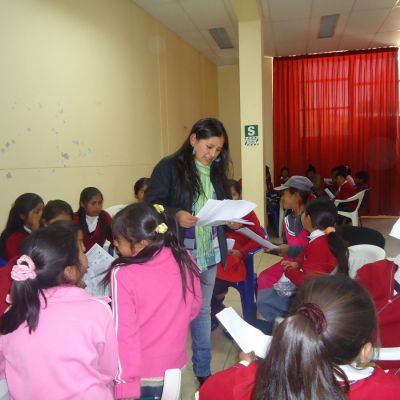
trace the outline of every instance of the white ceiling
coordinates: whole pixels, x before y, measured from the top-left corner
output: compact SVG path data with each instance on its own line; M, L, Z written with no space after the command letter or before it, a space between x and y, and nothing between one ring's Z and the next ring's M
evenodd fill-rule
M260 0L264 16L264 55L269 56L282 56L390 46L400 46L400 0ZM226 65L238 63L238 36L237 19L228 0L132 0L139 6L170 29L175 32L193 47L203 53L213 62L218 65ZM335 33L332 38L317 39L321 15L340 14ZM224 27L236 48L220 50L209 33L208 28Z

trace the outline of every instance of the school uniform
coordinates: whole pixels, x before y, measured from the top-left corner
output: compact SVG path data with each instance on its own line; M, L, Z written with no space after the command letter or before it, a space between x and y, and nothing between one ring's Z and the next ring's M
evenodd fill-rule
M74 222L80 226L83 232L83 242L87 252L96 243L102 247L106 240L110 241L112 244L113 240L111 227L112 221L112 217L105 211L103 209L98 217L90 217L86 216L87 221L86 222L87 227L82 226L78 213L74 213ZM103 233L102 227L103 223L105 226L105 232ZM95 226L91 226L90 221L95 222Z
M339 188L335 195L335 199L338 200L345 200L353 196L357 193L356 189L354 185L347 181L345 181ZM351 201L353 202L345 203L340 203L338 209L340 210L347 211L351 212L352 210L353 212L356 207L358 202L356 201Z
M381 347L400 347L400 275L399 266L392 261L386 259L367 264L357 271L355 279L367 289L373 300L377 311L379 328L379 334L381 343ZM385 361L378 363L386 368L400 368L400 361Z
M199 278L195 278L193 292L189 279L186 294L186 300L183 299L181 277L177 263L170 249L164 246L153 258L144 264L129 265L113 268L111 280L114 318L116 327L119 347L119 368L116 380L117 384L115 394L117 399L128 397L139 397L141 392L141 382L150 378L163 378L166 369L177 368L183 368L187 361L186 351L188 331L190 323L197 315L201 307L202 298Z
M219 400L223 399L236 400L251 400L252 392L255 386L258 362L252 362L247 366L245 361L243 365L239 363L228 369L217 373L206 380L199 390L199 400ZM368 368L361 370L346 365L341 367L348 377L350 385L350 389L346 396L347 400L364 400L368 399L381 400L396 400L399 398L400 384L400 376L391 373L387 373L380 368Z
M31 232L25 229L23 230L19 230L15 231L9 236L8 236L4 242L4 253L6 260L9 260L14 257L21 255L20 250L21 245L25 238L27 238Z
M15 400L42 400L46 399L57 400L65 399L74 400L113 399L113 379L117 371L117 342L111 312L108 304L87 294L83 289L70 285L63 285L45 290L47 305L42 298L38 327L30 333L26 323L22 323L16 330L8 334L0 336L0 374L6 376L11 398Z

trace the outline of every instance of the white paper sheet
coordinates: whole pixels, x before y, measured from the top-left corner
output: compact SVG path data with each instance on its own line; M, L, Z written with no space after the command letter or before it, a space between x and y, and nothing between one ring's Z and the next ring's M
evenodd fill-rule
M399 218L392 228L392 229L389 235L398 239L400 239L400 218Z
M227 238L226 240L227 242L227 248L228 250L232 250L234 246L235 242L235 240L231 238Z
M209 199L202 209L199 212L196 216L199 220L197 223L198 226L206 226L210 225L213 226L224 225L227 221L232 222L236 222L248 224L253 224L241 219L256 207L255 203L244 200L219 200Z
M379 357L374 358L375 360L388 361L395 361L400 360L400 348L398 347L394 347L392 348L381 348L375 349L374 354L378 356Z
M86 286L85 290L90 294L97 297L108 296L111 294L110 287L103 288L103 285L100 283L111 264L115 259L101 247L97 244L94 244L86 254L88 261L88 272L84 275L83 280L87 286Z
M334 194L327 188L324 189L325 192L331 200L335 198Z
M241 228L236 231L246 236L252 240L259 244L263 247L267 248L271 250L278 248L279 247L275 245L269 241L262 237L257 234L248 228Z
M264 334L258 329L244 321L231 306L216 314L216 316L236 342L242 350L246 353L253 351L259 357L263 358L266 356L272 337Z

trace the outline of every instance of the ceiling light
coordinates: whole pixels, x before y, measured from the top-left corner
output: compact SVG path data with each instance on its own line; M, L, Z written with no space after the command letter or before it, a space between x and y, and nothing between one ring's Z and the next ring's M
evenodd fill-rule
M211 28L213 29L209 29L209 32L221 50L222 49L230 49L234 47L225 29L226 28Z
M336 25L339 17L339 14L332 14L334 15L330 15L322 16L320 20L320 27L319 31L318 38L329 38L333 36L335 32Z

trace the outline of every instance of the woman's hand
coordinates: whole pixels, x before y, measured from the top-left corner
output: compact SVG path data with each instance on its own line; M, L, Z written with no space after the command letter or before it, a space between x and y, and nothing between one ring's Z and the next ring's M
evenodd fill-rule
M241 352L240 351L239 357L239 361L248 361L250 363L254 361L255 361L256 358L254 352L247 353Z
M227 221L226 224L230 229L235 230L239 229L243 227L243 224L231 222Z
M190 228L196 225L198 218L194 216L188 212L183 210L176 212L176 218L179 225L184 228Z

